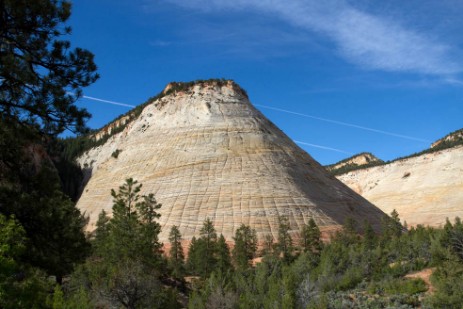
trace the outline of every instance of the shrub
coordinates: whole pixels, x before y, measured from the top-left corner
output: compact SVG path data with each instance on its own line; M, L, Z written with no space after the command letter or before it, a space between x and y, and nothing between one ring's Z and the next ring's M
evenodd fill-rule
M121 153L121 150L117 149L110 155L114 158L117 159L119 154Z

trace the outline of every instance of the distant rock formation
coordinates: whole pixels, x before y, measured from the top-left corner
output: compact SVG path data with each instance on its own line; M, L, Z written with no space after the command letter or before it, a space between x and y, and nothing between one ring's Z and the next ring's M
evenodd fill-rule
M163 95L144 107L140 115L125 125L122 132L110 136L104 145L91 149L78 158L79 164L91 172L91 176L77 205L90 219L88 229L93 231L99 213L104 210L111 214L112 200L110 190L123 184L126 178L132 177L143 184L142 193L153 193L162 206L160 210L162 231L160 240L166 242L170 228L176 224L186 240L198 235L205 218L211 218L218 232L231 241L236 229L243 223L255 228L260 241L269 233L276 239L278 228L278 216L288 216L291 226L291 232L296 239L303 224L312 217L323 231L328 233L339 228L349 216L361 224L367 219L377 231L384 213L331 175L321 166L251 105L245 91L232 81L214 80L194 83L174 83L167 86Z
M325 166L328 171L335 175L341 174L347 172L351 170L382 164L384 162L379 159L372 154L367 152L362 153L358 154L343 160L335 164Z
M446 144L450 145L463 144L463 129L461 129L447 135L431 144L431 149L444 146Z
M446 217L453 221L456 216L463 218L463 146L455 147L400 159L384 165L351 171L336 177L352 189L373 203L386 213L391 213L393 209L397 210L402 220L407 222L409 226L418 224L434 226L439 226L445 224Z

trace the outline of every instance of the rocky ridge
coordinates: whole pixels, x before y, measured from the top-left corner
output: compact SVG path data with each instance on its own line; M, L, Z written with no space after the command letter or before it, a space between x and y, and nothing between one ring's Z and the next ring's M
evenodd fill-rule
M245 92L232 81L206 81L185 86L166 87L167 94L147 105L136 119L126 124L122 132L112 135L105 144L89 150L78 158L78 163L89 172L91 176L77 205L91 219L87 229L93 230L99 213L104 209L110 214L112 205L110 189L119 187L126 178L132 177L143 184L142 193L153 193L162 205L160 222L162 227L161 240L166 242L171 225L177 225L186 240L198 235L204 220L210 217L218 231L231 241L236 229L243 223L255 227L259 239L270 233L276 239L278 227L278 215L288 216L291 226L291 233L296 237L303 224L313 217L323 231L328 232L339 228L348 216L362 222L366 218L378 231L383 212L348 188L334 177L252 106Z
M335 164L325 166L328 171L335 175L349 171L353 169L358 169L367 166L379 164L383 163L383 161L379 159L372 154L367 152L363 152L345 159Z
M463 145L397 160L384 165L351 171L336 177L385 212L390 214L393 209L397 210L402 220L413 226L418 224L434 226L440 226L444 224L447 217L452 221L457 216L463 218Z
M463 129L461 129L447 135L431 144L431 149L439 147L441 147L445 144L455 144L460 143L458 144L463 144Z

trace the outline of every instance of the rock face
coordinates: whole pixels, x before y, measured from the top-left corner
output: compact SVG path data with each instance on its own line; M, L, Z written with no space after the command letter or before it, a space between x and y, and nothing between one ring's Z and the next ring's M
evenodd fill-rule
M431 144L431 148L435 148L443 145L444 144L455 144L460 143L458 144L463 144L463 129L461 129L451 133L440 139Z
M113 136L102 146L90 150L77 160L80 165L90 170L92 175L83 192L77 206L90 217L89 230L94 229L98 215L103 209L110 214L112 205L111 188L117 189L130 176L143 184L142 193L153 193L162 206L160 210L162 231L160 240L166 242L171 226L177 225L186 240L198 235L205 219L209 217L213 221L218 233L223 233L227 240L231 240L236 229L243 223L255 227L259 239L270 233L276 240L278 227L278 216L289 216L291 231L296 238L301 226L311 218L326 232L340 227L348 216L358 221L369 220L375 229L379 229L380 220L385 214L332 176L321 166L251 105L245 92L234 82L217 82L209 81L192 85L182 91L174 91L146 106L138 118L127 125L124 131ZM117 158L112 154L118 152Z
M463 146L456 147L401 160L385 165L352 171L337 177L355 191L373 203L386 213L390 213L393 209L397 210L402 220L406 221L408 225L415 225L420 224L434 226L444 225L447 217L452 221L456 216L463 217Z
M358 154L343 160L335 164L331 165L325 166L326 169L334 174L345 169L356 169L360 167L376 163L384 162L370 153L364 152L359 154Z

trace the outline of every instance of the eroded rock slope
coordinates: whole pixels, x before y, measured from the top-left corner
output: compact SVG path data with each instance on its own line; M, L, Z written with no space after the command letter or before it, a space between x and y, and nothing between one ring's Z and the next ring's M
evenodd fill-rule
M420 224L434 226L444 225L447 217L452 221L457 216L463 219L463 145L396 161L388 164L349 172L336 177L388 214L394 209L397 210L402 220L406 221L408 225L415 225Z
M94 229L98 215L103 209L110 213L112 205L110 189L117 189L127 178L132 177L143 184L142 193L153 193L162 206L160 220L162 227L161 241L167 241L167 236L172 225L177 225L186 240L198 235L204 220L209 217L214 223L218 233L223 233L227 240L231 240L235 230L243 223L255 227L260 240L267 234L277 237L278 215L289 216L292 233L296 235L302 225L313 217L325 232L339 227L348 216L362 223L366 218L377 230L384 213L332 176L251 105L245 92L233 81L223 82L204 82L193 85L184 91L174 92L147 105L139 117L127 125L124 131L113 136L102 146L90 150L78 159L81 166L91 171L91 176L77 205L84 212L90 216L89 230Z

